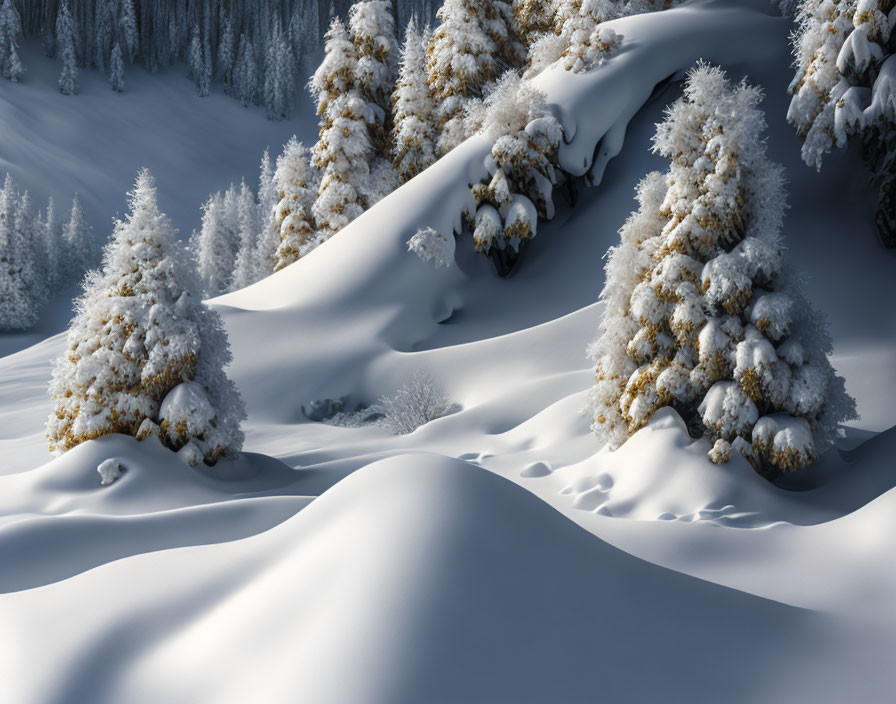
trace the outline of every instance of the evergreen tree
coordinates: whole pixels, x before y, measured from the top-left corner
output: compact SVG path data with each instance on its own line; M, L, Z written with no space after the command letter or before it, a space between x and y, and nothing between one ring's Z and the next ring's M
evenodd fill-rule
M18 50L22 35L22 27L20 17L13 0L5 0L0 8L0 73L5 79L16 82L21 80L24 74L24 69L18 55Z
M274 211L279 199L277 188L274 179L274 170L268 149L266 149L261 160L259 175L257 213L259 238L258 239L257 261L259 269L259 279L268 276L274 271L280 239L279 224L276 219Z
M436 104L436 123L440 132L437 143L438 153L445 154L465 139L464 112L469 100L482 97L485 86L499 76L503 68L499 60L499 49L493 37L485 29L485 10L483 0L446 0L436 15L442 23L434 30L427 52L427 65L428 79Z
M75 279L79 278L83 272L94 265L96 257L96 246L92 230L85 217L79 198L76 193L74 197L69 217L63 228L62 235L63 247L66 257L66 265L68 269L70 278Z
M137 28L137 23L133 0L118 0L118 15L119 39L118 43L122 45L126 48L129 63L135 61L139 50L139 36Z
M233 274L238 244L238 231L235 230L233 217L222 193L216 193L210 197L203 207L201 230L197 242L197 253L199 274L205 295L212 297L220 295L228 291Z
M23 232L21 200L20 195L11 178L8 174L0 194L0 330L22 330L30 328L36 323L38 314L38 293L35 289L34 249L27 233Z
M240 40L238 57L233 74L233 95L242 101L243 105L247 107L255 101L257 93L257 66L252 42L244 33Z
M515 19L521 39L527 46L533 44L538 37L551 31L555 21L554 12L551 0L514 0L513 5Z
M67 0L63 0L56 24L56 45L62 64L62 69L58 83L59 90L64 95L72 95L77 94L79 89L78 78L78 71L76 55L76 40L74 23Z
M654 150L672 162L666 176L650 175L639 189L640 210L624 225L621 245L610 252L603 298L606 304L600 337L590 351L598 366L590 406L596 432L614 448L646 423L659 407L673 406L694 433L705 432L715 443L709 456L715 461L726 461L735 449L763 472L794 470L809 463L836 434L838 422L855 416L855 407L826 357L832 346L821 319L783 266L779 232L785 207L782 168L768 160L762 134L766 123L758 105L762 92L743 83L733 88L719 69L703 65L689 73L683 97L671 106L654 139Z
M852 136L860 138L874 181L881 187L877 219L878 231L886 247L896 247L896 106L896 6L892 0L803 0L797 15L799 28L794 37L797 72L790 86L792 97L787 116L803 140L802 155L805 162L820 169L823 157L835 145L842 148Z
M278 22L274 26L272 36L267 49L265 63L264 101L269 119L283 119L287 117L293 100L293 91L296 83L294 75L293 57L285 36Z
M190 261L165 215L159 211L152 177L145 170L140 173L130 197L130 212L125 220L116 223L111 241L104 250L103 267L88 277L68 334L68 350L56 363L48 392L56 405L46 424L51 450L62 453L87 440L113 433L123 433L143 438L155 433L171 450L181 451L193 466L203 459L208 464L240 450L243 438L239 425L245 414L236 386L225 376L224 367L230 360L229 346L219 315L201 302Z
M393 116L394 125L392 150L395 168L402 183L408 181L435 161L433 102L425 72L420 69L425 64L425 48L429 42L429 32L421 34L417 27L416 18L412 17L407 26L404 46L402 51L399 75L393 99Z
M216 78L224 82L226 91L231 92L232 74L233 68L235 61L235 42L233 24L230 15L225 11L222 16L223 17L218 48L216 68Z
M97 0L95 14L95 30L94 39L95 43L94 60L96 66L103 71L110 71L110 62L115 32L112 0Z
M314 148L314 164L321 172L321 181L317 198L312 211L322 239L328 238L348 224L363 212L368 203L364 193L369 184L370 166L374 153L366 126L373 120L370 106L361 94L354 80L354 70L357 60L355 49L342 22L338 18L333 20L327 35L325 59L311 79L311 89L315 96L321 121L320 138Z
M202 45L199 26L198 23L193 25L187 59L189 76L196 84L198 89L203 68L203 64Z
M230 288L236 290L250 285L262 277L258 260L258 243L259 239L258 218L258 209L255 197L249 187L243 182L240 187L239 204L238 229L240 243L235 263L233 277Z
M198 81L198 94L201 98L209 96L212 77L212 57L210 44L207 33L202 42L202 59Z
M399 49L396 37L391 2L387 0L360 0L352 6L350 14L350 29L355 47L357 59L354 74L355 82L361 94L371 108L373 119L367 124L371 142L378 154L384 157L389 154L389 120L392 94L394 90Z
M110 60L110 68L109 79L112 90L121 93L124 89L124 68L120 46L116 43L111 53Z
M61 267L65 249L63 244L61 227L57 217L54 198L50 197L47 206L45 214L39 215L37 231L40 235L36 239L41 249L42 255L37 259L44 264L44 276L50 289L54 289L62 283L62 274Z
M274 221L279 237L274 270L278 271L299 259L317 244L312 213L316 190L315 174L310 163L310 152L293 136L285 146L282 154L278 157L274 180L279 200L274 211Z

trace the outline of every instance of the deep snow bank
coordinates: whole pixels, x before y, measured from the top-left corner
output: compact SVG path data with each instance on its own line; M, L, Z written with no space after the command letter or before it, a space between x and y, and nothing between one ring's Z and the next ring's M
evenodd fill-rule
M815 701L835 701L844 690L836 683L854 663L839 649L823 645L831 627L822 617L698 581L640 561L599 542L514 484L458 460L415 454L375 463L348 477L294 517L267 532L235 543L162 551L113 562L63 582L7 596L0 603L3 622L11 625L0 634L0 651L17 675L2 681L6 701L178 702L311 701L367 702L578 701L599 697L619 701L655 701L672 695L676 700L754 702L784 690ZM36 652L55 665L53 677L27 663ZM177 581L164 590L146 574L169 575ZM881 680L868 680L861 694L880 692ZM73 641L58 630L60 622L79 637Z

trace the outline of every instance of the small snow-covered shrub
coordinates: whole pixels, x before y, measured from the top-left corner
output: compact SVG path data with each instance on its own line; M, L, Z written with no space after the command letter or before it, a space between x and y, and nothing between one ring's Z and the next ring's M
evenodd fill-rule
M509 72L500 80L492 93L479 105L468 113L468 121L493 143L489 163L490 179L473 186L472 191L477 207L471 223L476 250L493 258L500 274L504 275L512 269L519 256L522 246L536 235L539 217L550 219L554 216L553 189L559 178L556 152L562 137L562 129L556 119L546 111L544 94L534 88L515 72Z
M219 457L240 451L243 437L239 422L246 416L238 391L223 369L230 360L229 346L220 316L202 303L192 259L181 245L167 217L158 208L153 178L143 169L130 196L130 214L117 224L104 252L103 268L88 275L68 335L66 352L55 364L49 390L55 406L46 425L51 449L60 454L90 439L117 432L142 438L157 435L164 444L176 451L190 444L190 461L198 457L212 465Z
M798 277L784 267L780 234L785 202L782 169L768 159L762 133L766 124L758 105L762 93L744 83L732 87L721 70L702 64L688 74L683 97L670 106L654 138L654 150L671 161L667 174L651 173L638 188L639 208L620 230L621 243L610 250L601 300L606 304L598 338L588 351L596 363L596 383L588 402L594 430L614 450L664 406L673 406L695 433L705 432L714 443L709 457L722 463L737 451L762 471L794 470L806 464L837 434L837 423L855 416L855 406L827 359L832 346L822 320L802 293Z
M384 415L378 422L392 433L399 435L408 434L431 421L449 414L454 410L446 393L434 380L430 375L424 372L416 372L407 383L390 396L383 396L375 408Z
M431 262L436 268L449 267L454 263L454 245L453 236L450 240L432 228L424 228L415 233L408 241L408 251L415 253L423 262Z
M860 140L873 179L880 189L876 228L887 247L896 247L896 4L891 0L802 0L796 15L798 28L793 37L796 73L789 88L792 99L786 116L803 140L802 159L809 165L820 169L824 155L834 147L843 148L852 137Z

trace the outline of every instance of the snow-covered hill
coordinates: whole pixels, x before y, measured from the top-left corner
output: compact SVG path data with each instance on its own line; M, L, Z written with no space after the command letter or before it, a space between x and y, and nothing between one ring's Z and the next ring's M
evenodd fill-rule
M447 233L458 224L470 183L481 178L488 144L474 137L299 262L254 286L213 301L227 324L235 359L231 372L248 403L247 449L255 454L200 474L156 444L113 436L91 442L50 463L43 434L49 362L64 349L58 336L0 360L0 564L17 566L0 577L0 662L15 675L0 677L0 699L13 702L280 701L398 702L511 701L881 701L893 690L896 495L893 471L896 370L895 256L879 247L870 220L872 194L856 177L857 154L835 154L817 174L799 161L799 142L785 122L789 22L773 16L765 0L703 0L666 13L620 20L624 51L588 75L550 71L536 79L572 141L560 151L566 166L586 172L598 142L611 158L599 184L541 228L516 275L501 281L466 236L456 239L457 268L435 269L407 251L406 240L421 226ZM807 273L809 294L831 318L835 362L862 414L843 444L792 480L796 492L770 485L741 461L715 466L706 460L707 441L691 442L674 412L664 411L615 454L601 448L579 413L592 378L584 347L596 335L604 254L633 205L633 185L661 162L648 154L650 136L679 86L653 87L703 57L766 88L770 153L787 167L791 207L783 233L792 263ZM378 427L345 428L306 420L301 406L329 397L369 404L419 370L430 372L460 409L403 437ZM128 468L117 484L101 489L95 465L113 455Z

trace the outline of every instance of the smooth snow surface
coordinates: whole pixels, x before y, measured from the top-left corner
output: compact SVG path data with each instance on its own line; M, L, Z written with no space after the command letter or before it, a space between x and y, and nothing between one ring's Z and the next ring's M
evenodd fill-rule
M470 200L468 185L485 175L486 140L473 137L299 262L249 288L212 301L228 327L235 360L230 370L249 407L244 457L198 472L157 443L110 435L49 462L42 426L50 407L45 395L50 360L64 350L59 335L0 360L0 566L0 659L0 701L7 702L380 702L560 702L583 701L803 702L886 701L896 686L896 558L896 408L896 256L881 249L872 230L873 194L862 181L858 154L833 154L819 174L801 164L798 139L786 123L789 22L773 16L766 0L705 1L613 24L624 38L619 54L588 75L550 71L536 79L571 138L562 158L599 181L571 210L558 198L558 217L542 225L515 275L501 281L467 235L456 240L456 265L438 268L408 251L407 241L423 227L450 234ZM584 348L596 335L604 253L632 208L635 183L663 162L647 153L654 126L680 89L674 81L651 96L655 85L683 72L701 55L766 88L770 154L787 168L791 206L783 232L790 262L808 275L808 293L830 317L837 366L863 415L840 445L781 488L759 478L741 458L713 466L706 441L691 442L676 414L667 409L614 454L600 447L580 412L592 379ZM460 410L398 437L376 424L347 427L309 421L301 410L317 401L347 397L347 411L394 393L419 371L430 375ZM115 457L128 469L115 483L102 487L96 466Z

